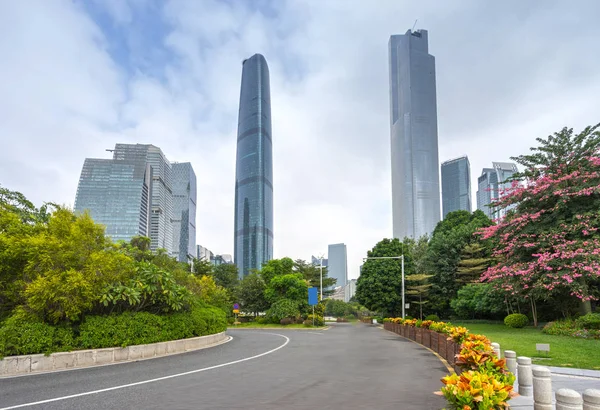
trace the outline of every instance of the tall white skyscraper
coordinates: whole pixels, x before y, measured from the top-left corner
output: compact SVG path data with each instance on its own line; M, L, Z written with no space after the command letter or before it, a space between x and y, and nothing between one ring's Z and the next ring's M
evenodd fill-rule
M435 59L428 51L428 35L426 30L408 31L403 35L391 35L389 43L391 140L393 229L393 237L401 239L408 236L415 238L431 233L440 219L440 193L437 124Z
M348 280L347 269L347 251L346 246L343 242L338 244L330 244L328 247L328 277L336 279L335 287L345 286Z
M478 177L477 208L481 210L492 220L498 220L502 219L511 207L501 210L489 206L491 202L498 198L502 189L510 188L511 183L506 183L506 180L518 171L516 164L503 162L492 162L492 168L484 168L480 177Z

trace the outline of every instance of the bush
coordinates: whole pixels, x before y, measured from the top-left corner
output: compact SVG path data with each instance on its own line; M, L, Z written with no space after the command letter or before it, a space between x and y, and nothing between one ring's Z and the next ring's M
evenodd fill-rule
M307 319L303 321L304 326L308 327L312 327L312 320L309 320Z
M286 326L291 324L295 321L293 319L289 318L284 318L280 320L280 324Z
M504 307L504 295L493 289L493 285L485 283L478 283L474 284L467 284L458 290L456 298L452 299L450 304L459 319L466 319L485 318L487 319L500 318Z
M254 321L255 323L260 324L266 324L270 323L269 319L265 317L257 317Z
M438 316L434 314L431 314L425 317L426 322L427 321L432 321L439 322L440 320L440 318Z
M542 330L543 333L554 335L570 336L572 337L590 339L600 339L600 330L594 329L588 329L582 328L579 324L579 319L575 320L571 319L547 323Z
M526 326L529 322L529 320L526 315L517 313L515 314L511 314L505 317L504 322L505 325L512 328L522 328Z
M306 319L308 322L309 320L312 326L313 318L314 316L314 322L315 326L323 326L324 324L324 320L323 316L309 314Z
M589 313L585 315L580 317L576 321L577 325L583 329L600 329L600 313Z
M44 353L48 354L53 352L74 350L75 345L75 340L73 332L71 328L63 326L54 326L40 321L36 319L25 319L18 316L14 316L7 319L0 328L0 357L6 356Z

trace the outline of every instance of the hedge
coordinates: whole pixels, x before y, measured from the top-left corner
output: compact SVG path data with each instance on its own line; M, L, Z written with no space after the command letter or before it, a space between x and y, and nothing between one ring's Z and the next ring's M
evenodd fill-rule
M21 317L12 317L6 320L0 330L0 357L14 355L33 354L84 349L90 349L154 343L200 336L218 333L226 330L226 314L219 308L195 306L190 311L161 315L144 312L128 312L105 316L87 316L79 326L55 326L32 319L25 319Z

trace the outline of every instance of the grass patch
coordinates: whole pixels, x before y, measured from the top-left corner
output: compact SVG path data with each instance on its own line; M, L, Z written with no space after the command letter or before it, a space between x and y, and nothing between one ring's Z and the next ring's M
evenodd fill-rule
M540 329L530 328L514 329L501 324L479 324L464 322L452 322L453 324L467 327L471 333L486 335L493 342L499 343L502 350L514 350L518 356L526 356L532 358L533 363L540 365L600 370L600 341L589 339L581 339L564 336L549 335L542 333ZM550 343L549 357L545 357L544 353L538 354L535 348L536 343Z
M229 325L228 327L229 329L244 328L255 328L259 329L264 328L291 329L323 329L323 326L308 327L302 324L292 324L288 325L274 324L260 324L252 322L242 323L238 325Z

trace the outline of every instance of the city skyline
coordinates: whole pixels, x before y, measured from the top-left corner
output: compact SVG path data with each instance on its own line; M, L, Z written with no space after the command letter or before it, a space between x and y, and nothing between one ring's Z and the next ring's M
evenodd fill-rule
M249 274L252 269L260 270L264 262L273 259L273 166L270 85L269 70L267 62L262 54L255 54L249 58L243 60L241 82L237 138L234 221L234 263L237 265L240 279Z
M439 169L435 58L429 51L428 30L409 30L403 35L392 35L389 40L390 116L392 208L393 237L401 239L408 237L416 239L432 233L436 225L440 220L440 180Z
M36 2L35 16L26 2L1 2L0 9L6 41L1 44L4 74L0 81L0 138L10 149L0 151L0 184L21 192L39 207L46 201L73 206L84 158L94 158L117 143L149 143L162 148L170 161L191 161L197 176L197 241L218 253L233 253L235 156L241 61L258 51L268 59L271 77L272 125L277 141L274 147L274 223L277 239L273 257L307 258L327 252L327 244L342 241L347 244L349 278L356 277L363 257L381 238L392 237L389 105L388 36L413 28L429 30L429 52L435 56L440 160L467 154L472 165L471 185L474 192L480 172L494 161L510 161L510 157L528 153L536 137L544 137L566 126L580 129L596 121L600 80L593 52L587 64L580 64L577 56L588 55L600 33L594 18L600 11L598 1L580 0L577 7L559 1L535 2L506 1L493 3L459 0L440 5L381 0L375 4L351 0L340 2L245 2L197 1L157 2L108 1ZM362 30L347 31L348 24L361 26Z

